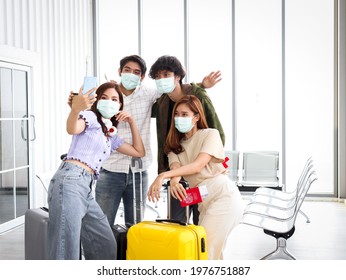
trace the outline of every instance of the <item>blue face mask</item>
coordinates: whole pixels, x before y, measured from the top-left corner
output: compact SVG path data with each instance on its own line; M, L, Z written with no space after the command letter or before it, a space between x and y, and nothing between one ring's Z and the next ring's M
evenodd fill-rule
M118 102L110 100L100 99L97 104L97 109L104 118L109 119L111 118L118 113L120 106L120 105Z
M175 117L174 120L175 124L175 128L180 132L182 133L186 133L190 131L193 127L192 121L193 117Z
M170 77L168 78L164 78L156 80L155 80L158 92L161 93L170 93L174 91L176 84L175 86L174 77Z
M121 83L127 90L131 90L135 88L136 88L140 81L140 76L130 73L121 73Z

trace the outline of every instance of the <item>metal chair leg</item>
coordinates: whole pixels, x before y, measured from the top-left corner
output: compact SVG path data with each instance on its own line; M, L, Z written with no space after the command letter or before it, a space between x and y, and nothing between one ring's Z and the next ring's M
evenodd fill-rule
M281 237L277 239L277 246L276 250L261 258L261 260L268 260L281 259L292 260L296 260L296 259L292 254L287 251L286 243L286 239L285 239Z
M151 210L155 213L157 214L157 218L160 218L160 214L159 211L158 211L155 209L157 206L155 206L155 208L151 206L152 205L146 204L145 207L150 209Z
M301 210L299 210L299 213L303 215L306 219L306 223L310 223L311 222L308 216Z

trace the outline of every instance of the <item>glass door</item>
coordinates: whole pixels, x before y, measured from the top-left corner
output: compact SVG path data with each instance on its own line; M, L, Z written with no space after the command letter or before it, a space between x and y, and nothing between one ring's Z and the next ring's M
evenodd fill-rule
M30 115L29 96L30 67L21 66L0 61L0 160L0 233L8 230L24 222L24 215L29 206L29 193L32 156L31 146L35 137L33 128L34 122L34 116Z

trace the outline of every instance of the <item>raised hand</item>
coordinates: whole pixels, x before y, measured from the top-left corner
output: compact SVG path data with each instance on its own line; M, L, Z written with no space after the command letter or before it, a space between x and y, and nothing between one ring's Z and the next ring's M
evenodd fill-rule
M202 83L203 87L206 89L211 88L216 84L222 80L221 75L221 73L219 69L218 71L214 72L212 72L208 75L203 78Z
M70 94L69 98L68 103L72 110L79 111L79 112L88 109L90 109L94 102L96 102L96 94L90 95L89 97L89 93L90 94L96 90L96 88L93 88L83 95L82 92L82 86L79 91L78 95L75 95L72 91Z

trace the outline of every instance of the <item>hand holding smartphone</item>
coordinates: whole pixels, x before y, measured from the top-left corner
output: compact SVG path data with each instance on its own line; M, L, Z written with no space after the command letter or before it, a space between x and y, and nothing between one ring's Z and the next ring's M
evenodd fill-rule
M85 76L84 79L83 89L82 93L84 94L86 93L93 88L95 88L97 85L97 77L89 76ZM94 94L94 92L93 92L88 95L90 95Z

